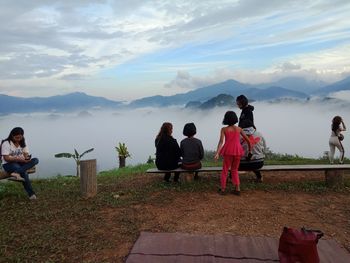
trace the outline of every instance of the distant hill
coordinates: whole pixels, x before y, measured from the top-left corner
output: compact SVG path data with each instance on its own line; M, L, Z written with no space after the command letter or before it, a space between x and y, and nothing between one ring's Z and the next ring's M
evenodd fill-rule
M350 76L340 81L334 83L330 85L318 89L311 94L316 95L324 96L334 92L336 92L344 90L350 90Z
M211 109L217 107L227 107L232 108L236 106L236 100L233 96L225 94L219 94L219 95L209 100L204 102L197 107L198 108L203 110L207 109Z
M44 112L56 112L78 110L85 110L93 108L114 108L119 106L122 104L121 102L109 100L105 98L101 97L90 96L84 93L78 92L68 94L49 97L41 97L23 98L4 95L0 95L0 115L12 113Z
M256 85L255 87L264 89L267 88L274 86L278 87L282 87L286 89L300 92L308 94L310 94L318 89L327 85L325 82L318 80L306 80L305 78L299 77L285 77L275 82L269 83L265 83Z
M174 96L157 96L147 97L133 101L128 105L131 107L141 107L152 106L161 107L175 105L185 105L190 102L200 102L202 103L221 94L231 95L232 97L236 97L241 94L245 94L250 100L268 100L288 97L299 98L306 98L309 96L302 92L290 90L280 87L270 87L263 89L254 87L253 85L248 84L244 84L234 80L228 80L223 82L194 90L186 93L173 95Z

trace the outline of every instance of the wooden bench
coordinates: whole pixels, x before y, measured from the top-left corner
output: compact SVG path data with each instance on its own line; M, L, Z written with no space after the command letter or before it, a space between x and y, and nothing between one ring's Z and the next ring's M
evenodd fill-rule
M259 171L315 171L324 171L326 184L329 186L341 186L343 183L343 175L345 170L350 170L350 165L348 164L336 165L338 164L329 165L331 164L318 164L316 165L266 165L262 167ZM208 173L213 172L221 172L223 167L219 167L203 167L200 169L192 171L185 170L181 168L179 168L172 170L159 170L156 168L148 169L145 173L155 173L176 172L185 173L196 172L200 173L204 172Z
M11 178L10 174L9 174L5 171L4 170L0 170L0 180L4 179L8 179L10 176ZM26 171L28 172L26 173L31 174L36 172L36 168L35 166L30 169Z

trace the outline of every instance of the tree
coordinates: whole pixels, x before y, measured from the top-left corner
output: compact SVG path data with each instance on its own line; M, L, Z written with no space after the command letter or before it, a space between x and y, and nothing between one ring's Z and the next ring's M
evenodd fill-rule
M119 168L121 168L125 167L126 158L131 156L129 152L125 143L120 143L119 141L118 146L115 147L116 151L117 149L119 160Z
M53 155L57 158L73 158L75 160L76 164L76 176L79 177L80 177L80 161L83 156L88 153L94 150L94 148L90 148L92 149L87 150L81 154L80 155L76 149L74 149L74 154L70 153L60 153Z

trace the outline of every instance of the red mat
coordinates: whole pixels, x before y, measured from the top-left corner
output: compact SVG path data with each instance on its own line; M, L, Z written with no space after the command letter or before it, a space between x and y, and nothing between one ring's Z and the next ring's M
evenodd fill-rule
M157 233L141 232L140 236L134 245L125 263L173 263L186 263L198 262L205 263L226 263L245 262L243 263L279 262L278 257L278 239L266 237L247 237L228 235L208 235L175 233ZM322 263L350 263L350 254L336 242L333 240L324 240L320 239L318 246L318 251Z

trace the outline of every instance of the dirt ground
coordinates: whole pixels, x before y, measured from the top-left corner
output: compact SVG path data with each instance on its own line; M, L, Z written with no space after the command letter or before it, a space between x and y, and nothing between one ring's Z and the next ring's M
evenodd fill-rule
M323 238L336 240L350 252L350 195L346 192L327 191L326 193L308 193L304 191L262 190L252 190L242 191L241 197L230 194L223 196L213 192L183 192L170 189L166 191L155 192L150 201L132 205L128 209L102 208L100 212L105 224L112 227L98 230L101 239L111 240L113 247L100 251L99 255L85 255L85 259L100 261L123 261L129 252L137 237L132 237L125 239L127 233L114 223L117 218L123 217L126 224L132 224L139 234L141 231L162 232L175 232L213 234L222 233L246 236L266 236L278 238L284 226L299 228L303 226L309 228L322 230L325 234ZM323 173L315 173L281 174L274 172L265 176L265 183L273 184L283 181L297 181L306 178L313 180L323 180ZM138 183L147 184L147 181L160 180L158 175L145 178L140 178Z

